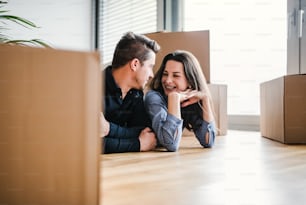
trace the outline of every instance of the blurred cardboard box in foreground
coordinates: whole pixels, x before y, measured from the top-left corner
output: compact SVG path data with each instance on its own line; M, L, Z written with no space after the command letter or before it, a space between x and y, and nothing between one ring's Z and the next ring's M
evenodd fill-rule
M19 46L0 45L0 150L0 204L36 204L97 205L99 197L99 158L101 145L99 136L98 115L101 111L101 73L99 55L93 52L76 52L50 49Z

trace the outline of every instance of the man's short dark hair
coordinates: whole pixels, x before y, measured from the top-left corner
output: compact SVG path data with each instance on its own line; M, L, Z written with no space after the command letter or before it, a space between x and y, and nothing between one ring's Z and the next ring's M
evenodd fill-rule
M157 42L143 35L132 33L134 32L127 32L127 33L123 35L119 42L117 44L114 53L112 63L112 68L115 69L119 67L123 66L130 61L135 58L139 59L139 60L141 64L148 59L149 59L149 54L152 50L155 54L156 53L160 50L160 47Z

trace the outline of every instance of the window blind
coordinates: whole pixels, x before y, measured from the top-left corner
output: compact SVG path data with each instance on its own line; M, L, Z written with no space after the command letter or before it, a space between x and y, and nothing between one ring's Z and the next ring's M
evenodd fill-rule
M157 31L157 0L148 0L144 1L140 0L100 0L99 5L99 15L98 38L98 48L103 57L102 56L102 60L104 65L111 63L113 53L115 47L117 43L120 39L123 34L130 31L140 34L148 33Z

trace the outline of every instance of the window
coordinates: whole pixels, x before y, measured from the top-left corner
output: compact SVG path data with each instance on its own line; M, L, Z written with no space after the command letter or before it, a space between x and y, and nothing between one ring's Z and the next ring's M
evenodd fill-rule
M211 83L227 84L228 88L228 115L259 115L259 85L260 83L286 74L287 54L287 32L286 30L287 0L249 0L245 1L231 0L220 0L216 1L208 0L189 0L184 2L184 14L183 27L185 31L198 30L210 30L210 55Z
M132 31L141 34L148 33L157 31L158 18L157 17L157 0L148 0L144 1L140 0L100 0L99 17L99 28L98 32L99 38L98 47L103 57L103 64L107 64L111 62L114 49L121 36L128 31Z

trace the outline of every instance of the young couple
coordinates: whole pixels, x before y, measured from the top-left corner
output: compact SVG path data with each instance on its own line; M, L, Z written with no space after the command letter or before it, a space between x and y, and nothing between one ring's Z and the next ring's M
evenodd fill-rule
M149 151L159 147L163 147L169 151L177 151L182 137L183 127L193 131L200 144L205 148L213 147L216 133L214 122L214 115L211 96L203 73L198 61L193 54L187 51L178 50L165 56L159 69L154 76L153 71L156 54L160 48L157 42L144 36L129 32L122 36L115 49L112 64L104 70L104 111L100 117L100 122L102 142L102 153L111 153ZM149 89L144 96L144 90L147 83L149 83Z

